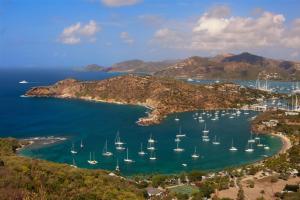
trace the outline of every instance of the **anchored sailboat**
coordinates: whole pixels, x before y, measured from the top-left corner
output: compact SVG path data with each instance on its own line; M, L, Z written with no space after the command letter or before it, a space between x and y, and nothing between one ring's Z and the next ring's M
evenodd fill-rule
M139 152L137 153L141 156L145 155L145 152L143 150L143 143L141 143L141 148Z
M177 134L176 135L177 138L184 137L186 137L186 134L183 134L181 131L181 125L179 128L179 133Z
M125 143L122 142L120 136L119 137L119 132L118 130L115 140L116 149L121 151L122 150L126 149L123 147L123 145Z
M119 166L119 162L117 158L117 162L115 170L119 172L120 170Z
M214 139L212 143L212 144L217 145L221 144L220 143L217 139L216 136L216 134L214 138Z
M151 151L149 159L152 160L156 160L157 159L155 155L155 151Z
M197 151L195 146L194 151L194 153L190 156L195 159L199 158L199 154L197 154Z
M72 143L72 147L70 152L73 154L77 154L77 151L75 150L74 143Z
M93 151L93 160L92 157L92 152L90 152L90 157L88 161L89 164L94 165L98 163L99 162L95 160L95 154Z
M237 151L237 149L238 148L234 147L233 141L232 139L232 144L230 149L228 150L233 151Z
M125 159L124 158L124 162L128 163L132 163L134 161L131 159L129 159L128 147L127 149L127 155Z
M74 168L77 168L77 165L76 165L74 157L73 156L72 164L70 166Z
M82 141L81 139L80 148L83 148L84 146Z
M252 147L252 143L250 142L247 143L247 148L245 150L246 152L250 152L249 153L254 151L254 149Z
M174 150L176 152L181 152L185 150L183 148L179 148L179 142L175 142L178 144L176 144L176 148L172 150Z
M106 141L103 149L102 155L105 156L107 156L108 157L113 155L113 153L108 151L107 143L107 139Z

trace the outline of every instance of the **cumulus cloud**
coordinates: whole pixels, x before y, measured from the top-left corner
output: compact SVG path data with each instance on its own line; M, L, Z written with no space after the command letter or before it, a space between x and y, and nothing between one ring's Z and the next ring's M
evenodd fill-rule
M290 27L286 25L286 18L282 15L264 11L255 17L247 17L231 16L230 9L224 6L216 7L205 13L190 25L191 23L187 21L185 26L181 25L170 27L166 24L165 27L158 29L154 34L153 41L165 47L178 48L184 48L192 50L206 50L210 51L217 50L221 51L236 50L255 48L278 46L283 46L291 48L300 48L300 19L295 20L293 24Z
M104 5L111 7L116 7L127 6L134 5L141 2L143 0L101 0Z
M121 32L120 35L121 40L125 43L127 44L131 44L134 43L134 39L130 36L128 32Z
M64 29L60 35L59 40L61 42L64 44L72 45L80 43L83 40L80 38L85 38L89 40L87 41L93 42L97 40L95 39L97 38L93 37L97 32L101 30L100 26L93 20L90 20L88 23L84 24L82 24L79 22L68 27L64 28Z

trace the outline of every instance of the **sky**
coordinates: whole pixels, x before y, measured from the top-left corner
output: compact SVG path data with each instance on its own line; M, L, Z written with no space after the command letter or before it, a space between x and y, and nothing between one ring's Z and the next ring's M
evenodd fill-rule
M300 61L300 0L169 0L0 0L0 67L78 67L90 64L96 64L104 66L109 66L117 62L133 59L140 59L148 61L166 60L184 58L191 56L213 56L219 54L248 52L272 58Z

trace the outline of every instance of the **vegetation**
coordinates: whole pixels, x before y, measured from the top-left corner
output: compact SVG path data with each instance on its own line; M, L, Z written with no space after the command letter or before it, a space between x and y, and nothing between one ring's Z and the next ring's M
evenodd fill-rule
M14 139L0 139L0 160L4 163L0 168L0 189L1 199L101 199L105 200L118 199L122 200L127 199L144 199L143 193L144 192L136 188L135 184L117 177L112 177L107 174L107 172L100 170L92 170L76 169L67 165L54 163L45 161L26 158L15 155L16 148L20 147L20 143Z

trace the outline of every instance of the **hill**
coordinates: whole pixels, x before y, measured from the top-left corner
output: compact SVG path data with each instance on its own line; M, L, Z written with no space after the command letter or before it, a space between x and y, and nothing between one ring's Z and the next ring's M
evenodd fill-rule
M218 55L214 57L204 57L194 56L182 60L178 60L155 62L145 62L141 60L132 60L118 63L113 65L105 71L119 72L140 73L153 74L156 76L164 77L181 78L217 79L255 79L259 76L260 79L284 80L296 80L300 79L300 63L298 62L279 60L267 58L260 56L251 54L246 52L237 55L229 54Z
M22 157L16 155L16 149L21 147L20 142L14 139L0 139L0 199L55 199L98 199L109 200L114 199L118 200L131 199L135 200L144 199L142 191L136 188L134 184L121 178L109 176L107 171L99 170L91 170L75 168L65 164L61 164L40 160Z
M197 109L210 109L233 108L237 108L247 104L256 103L256 99L270 94L254 89L240 87L239 85L228 83L209 85L200 85L190 84L179 80L149 76L125 75L99 81L94 81L82 82L72 79L63 80L51 86L41 87L34 87L27 92L25 96L34 97L44 97L71 98L104 102L126 104L140 105L150 107L152 110L148 117L139 120L139 124L146 125L160 123L165 116L172 113L196 110Z

